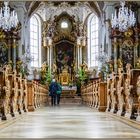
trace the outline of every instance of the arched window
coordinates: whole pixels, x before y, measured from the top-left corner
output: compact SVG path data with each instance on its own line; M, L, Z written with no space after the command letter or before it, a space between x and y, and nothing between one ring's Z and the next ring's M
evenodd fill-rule
M98 65L98 59L97 61L99 51L98 36L98 30L99 32L98 25L98 18L94 13L90 15L88 21L88 27L87 25L88 31L88 66L91 67L97 67Z
M61 28L68 28L68 23L65 21L64 20L61 24Z
M33 15L30 20L30 50L32 59L31 63L31 67L41 67L41 23L39 17L37 15Z

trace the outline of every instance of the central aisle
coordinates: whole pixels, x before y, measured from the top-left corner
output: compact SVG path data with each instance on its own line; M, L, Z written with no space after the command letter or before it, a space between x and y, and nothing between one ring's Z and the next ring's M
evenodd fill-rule
M99 112L87 107L75 105L62 105L64 106L54 107L45 107L36 111L31 113L29 112L22 118L13 123L9 126L0 131L0 138L54 138L140 138L140 134L138 130L127 125L109 116L108 114Z

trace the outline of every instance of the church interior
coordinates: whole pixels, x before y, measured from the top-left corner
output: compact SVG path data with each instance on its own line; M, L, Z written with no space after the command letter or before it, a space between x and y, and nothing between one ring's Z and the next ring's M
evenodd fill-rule
M82 1L75 0L63 1L52 0L44 1L13 1L0 1L0 138L140 138L140 46L140 1L92 1L88 0ZM51 106L51 98L49 88L53 78L62 85L62 91L59 106Z

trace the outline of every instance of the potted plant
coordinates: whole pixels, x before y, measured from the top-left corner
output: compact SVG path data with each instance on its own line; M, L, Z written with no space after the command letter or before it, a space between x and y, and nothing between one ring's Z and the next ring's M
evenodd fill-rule
M78 78L81 84L85 84L84 83L87 78L87 75L84 69L80 68L78 71Z
M85 82L86 79L87 81L87 77L88 77L86 72L83 68L79 68L76 82L77 89L77 93L79 97L81 94L81 84L82 86Z

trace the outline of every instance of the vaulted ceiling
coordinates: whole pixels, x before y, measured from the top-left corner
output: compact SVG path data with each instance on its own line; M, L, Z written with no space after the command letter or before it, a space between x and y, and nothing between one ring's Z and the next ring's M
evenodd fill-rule
M32 1L27 1L25 4L26 8L28 12L28 16L31 16L32 14L33 13L40 7L41 3L45 3L42 1L34 1L30 2ZM97 13L100 18L102 11L102 10L104 6L104 2L102 1L97 1L99 2L93 1L88 1L90 2L86 1L87 2L90 4L91 9L93 9ZM62 1L57 2L59 1L53 1L53 2L55 6L59 5ZM73 6L77 1L69 1L68 3ZM48 1L44 2L47 3L47 2Z

